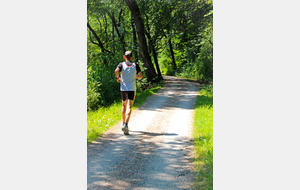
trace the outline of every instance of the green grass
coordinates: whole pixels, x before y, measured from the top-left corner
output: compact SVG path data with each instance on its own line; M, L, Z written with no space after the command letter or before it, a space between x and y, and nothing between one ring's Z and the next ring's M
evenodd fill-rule
M88 111L87 114L87 143L89 144L93 141L94 141L100 136L108 129L112 126L117 123L121 120L121 110L122 106L121 102L121 98L120 96L120 101L113 104L107 107L102 107L100 108L96 111ZM159 83L144 91L136 94L135 101L133 106L133 110L140 106L149 96L153 94L160 89L163 85L163 83Z
M194 135L193 133L195 152L195 158L194 158L196 173L195 188L203 190L213 190L213 94L211 85L207 85L202 87L199 93L201 95L197 97L195 108L194 125Z

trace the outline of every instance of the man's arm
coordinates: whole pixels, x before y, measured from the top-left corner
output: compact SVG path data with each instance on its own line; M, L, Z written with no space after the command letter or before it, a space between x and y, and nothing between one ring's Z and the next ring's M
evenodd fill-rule
M119 76L119 72L120 70L118 66L115 70L115 76L117 80L118 84L119 83L121 82L121 78Z
M139 74L136 75L136 79L142 79L143 76L142 75L141 70L138 64L136 64L136 72Z
M136 79L142 79L142 77L143 77L141 72L139 72L137 76L136 74Z

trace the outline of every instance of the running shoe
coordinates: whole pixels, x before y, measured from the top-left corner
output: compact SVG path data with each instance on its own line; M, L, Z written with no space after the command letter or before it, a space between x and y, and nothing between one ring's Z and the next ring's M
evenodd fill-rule
M125 135L129 135L128 127L129 126L124 124L122 128L122 130Z

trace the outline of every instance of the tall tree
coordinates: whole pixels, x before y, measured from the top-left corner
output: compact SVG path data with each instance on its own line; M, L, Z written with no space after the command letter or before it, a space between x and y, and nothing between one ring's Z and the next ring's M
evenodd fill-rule
M173 65L173 69L176 70L177 68L175 58L172 44L171 39L171 37L169 37L168 42L171 55Z
M155 36L152 38L150 34L150 27L148 22L149 18L148 19L147 14L145 14L146 19L146 23L147 27L145 28L145 32L149 42L149 46L150 46L149 52L153 52L152 53L154 60L158 76L159 80L162 80L163 79L161 73L160 68L158 62L155 46L156 42L156 36Z
M139 61L138 60L137 45L136 32L134 24L134 19L131 14L131 24L132 30L133 36L132 34L133 38L133 53L135 62Z
M103 44L100 39L96 33L92 28L89 23L87 23L87 27L88 27L90 32L92 32L98 42L99 43L94 42L92 39L91 35L90 34L90 39L93 44L97 45L101 48L102 52L106 51L106 52L110 53L110 51L106 50L103 45Z
M114 12L110 13L108 10L107 12L110 18L111 18L112 24L116 31L122 45L124 53L125 53L126 45L125 41L124 40L125 36L124 32L122 35L120 32L118 28L118 25L120 25L120 22L123 9L121 9L119 15L119 21L117 24L114 14Z
M135 24L138 36L141 56L143 60L144 64L147 69L146 70L146 74L148 82L153 82L153 79L155 79L157 75L154 68L153 64L152 64L150 56L149 56L147 44L144 31L144 25L141 16L139 8L135 0L125 0L126 3L129 8L134 19Z

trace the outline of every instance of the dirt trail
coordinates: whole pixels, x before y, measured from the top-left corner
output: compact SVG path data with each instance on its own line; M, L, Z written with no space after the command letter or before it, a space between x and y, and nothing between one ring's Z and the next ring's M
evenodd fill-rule
M193 167L191 158L193 150L191 139L193 121L194 105L199 89L199 84L173 77L165 76L166 82L163 88L149 98L137 109L132 112L131 119L129 123L129 136L124 136L120 128L121 122L111 128L96 142L88 146L87 153L87 188L92 189L190 189L193 184Z

